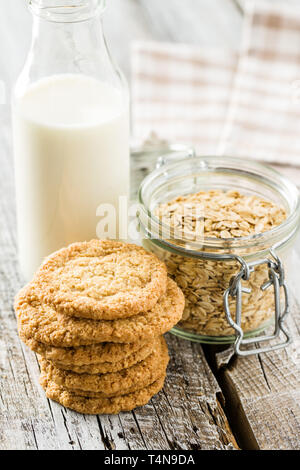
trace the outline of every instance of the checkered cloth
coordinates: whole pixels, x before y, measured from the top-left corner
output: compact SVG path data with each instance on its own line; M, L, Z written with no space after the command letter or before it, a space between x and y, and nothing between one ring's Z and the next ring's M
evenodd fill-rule
M133 133L135 138L146 138L153 131L161 138L175 142L193 145L200 154L227 154L256 159L278 164L300 166L300 8L283 7L252 2L246 5L241 51L239 55L229 50L219 50L174 44L150 43L137 43L133 45L132 64Z
M146 43L137 43L133 45L132 64L132 97L133 131L134 137L143 139L153 132L160 138L174 142L192 145L201 153L212 154L216 153L219 140L222 134L223 126L229 102L230 92L233 82L237 59L235 54L229 51L202 49L178 44Z

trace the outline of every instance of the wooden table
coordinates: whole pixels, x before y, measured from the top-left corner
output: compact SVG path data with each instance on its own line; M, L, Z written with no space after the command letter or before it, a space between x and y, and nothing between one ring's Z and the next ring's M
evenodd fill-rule
M184 341L168 335L171 358L166 384L163 391L146 406L129 413L123 413L118 416L82 416L46 399L43 391L38 384L39 371L36 357L18 340L15 316L12 307L14 296L23 283L18 271L17 260L16 231L9 101L11 86L19 71L29 45L31 21L25 9L24 0L11 0L0 4L0 78L4 81L8 102L0 107L0 289L0 449L159 449L234 449L238 447L245 449L300 449L300 359L298 351L300 344L300 307L296 299L289 325L294 337L294 344L286 350L243 359L229 359L228 353ZM110 6L105 17L105 28L115 56L129 77L129 43L135 39L152 39L220 46L236 47L239 42L244 1L221 0L109 0Z

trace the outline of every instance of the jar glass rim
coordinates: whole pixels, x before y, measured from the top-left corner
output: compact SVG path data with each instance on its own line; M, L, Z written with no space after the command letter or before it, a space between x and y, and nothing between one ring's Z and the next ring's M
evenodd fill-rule
M253 178L257 178L257 182L263 184L267 184L280 194L284 195L289 207L289 213L284 222L268 231L257 234L252 234L245 237L221 239L214 237L204 237L201 243L182 238L181 242L185 244L189 247L189 252L201 252L209 250L225 253L233 249L237 251L257 247L256 251L265 250L265 246L272 246L280 242L284 243L288 240L293 237L299 226L300 210L300 197L298 189L293 183L270 166L253 160L249 161L235 157L225 156L196 156L172 162L172 161L155 170L144 179L139 190L139 197L140 211L139 218L143 226L150 226L150 236L162 240L158 234L171 228L154 215L146 200L145 193L154 190L159 178L165 178L165 184L171 183L172 179L169 175L173 173L178 174L185 164L188 164L192 170L195 165L197 171L201 171L201 167L205 171L216 171L221 170L243 175L249 174ZM172 238L167 244L172 246ZM174 250L178 244L174 244Z

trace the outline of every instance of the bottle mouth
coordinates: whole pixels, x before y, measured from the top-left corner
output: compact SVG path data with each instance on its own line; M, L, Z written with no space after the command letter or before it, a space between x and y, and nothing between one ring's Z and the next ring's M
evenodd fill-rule
M102 14L106 7L106 0L29 0L29 9L33 14L49 21L64 23L86 21L98 15Z

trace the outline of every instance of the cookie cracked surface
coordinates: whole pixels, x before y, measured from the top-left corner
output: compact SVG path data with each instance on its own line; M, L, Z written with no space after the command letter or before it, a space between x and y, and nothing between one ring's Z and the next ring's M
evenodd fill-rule
M105 398L106 397L92 398L88 398L76 395L76 394L66 390L48 379L46 375L42 373L40 380L40 384L44 389L48 398L53 400L68 408L83 414L117 414L123 411L130 411L137 407L146 405L152 397L158 393L163 387L165 378L165 374L153 383L145 388L129 394L117 397Z
M161 337L153 351L146 359L136 364L131 367L118 372L102 374L79 374L57 368L53 363L46 361L42 358L39 358L40 365L43 373L47 375L47 379L70 391L75 390L80 390L83 396L85 391L90 392L95 392L101 396L117 396L127 394L143 388L154 382L165 373L169 359L167 346L163 337Z
M184 307L184 297L182 292L173 280L168 279L166 293L162 296L151 310L131 317L114 320L92 320L68 316L58 312L48 305L40 301L30 286L22 289L16 298L15 309L18 319L18 327L20 335L48 345L59 347L74 347L93 344L101 342L132 343L143 341L150 341L155 337L163 334L171 329L181 319Z
M60 369L76 372L78 374L104 374L112 372L117 372L130 367L145 359L153 353L154 349L158 345L160 340L159 338L155 338L152 342L146 344L136 351L128 355L123 357L123 359L112 362L112 361L93 363L88 363L81 365L74 363L70 364L66 364L59 361L51 361L53 365ZM110 342L105 344L111 344ZM125 347L128 345L124 345Z
M164 263L151 253L136 245L106 240L93 240L89 242L75 243L54 253L47 258L37 272L32 283L32 288L41 301L55 308L58 312L77 317L108 320L133 316L151 309L165 292L167 285L167 271Z
M138 359L135 362L143 359L152 352L154 345L154 341L144 341L133 343L99 343L86 346L73 347L65 348L48 345L38 342L31 338L27 338L20 333L21 340L33 351L40 355L45 359L53 362L63 369L75 370L76 367L79 373L85 372L90 373L103 373L109 371L109 367L119 367L119 365L124 364L124 366L114 370L119 370L126 367L129 367L129 363L133 364L134 357ZM93 366L106 369L98 372L91 372L83 370L86 367L93 367Z

